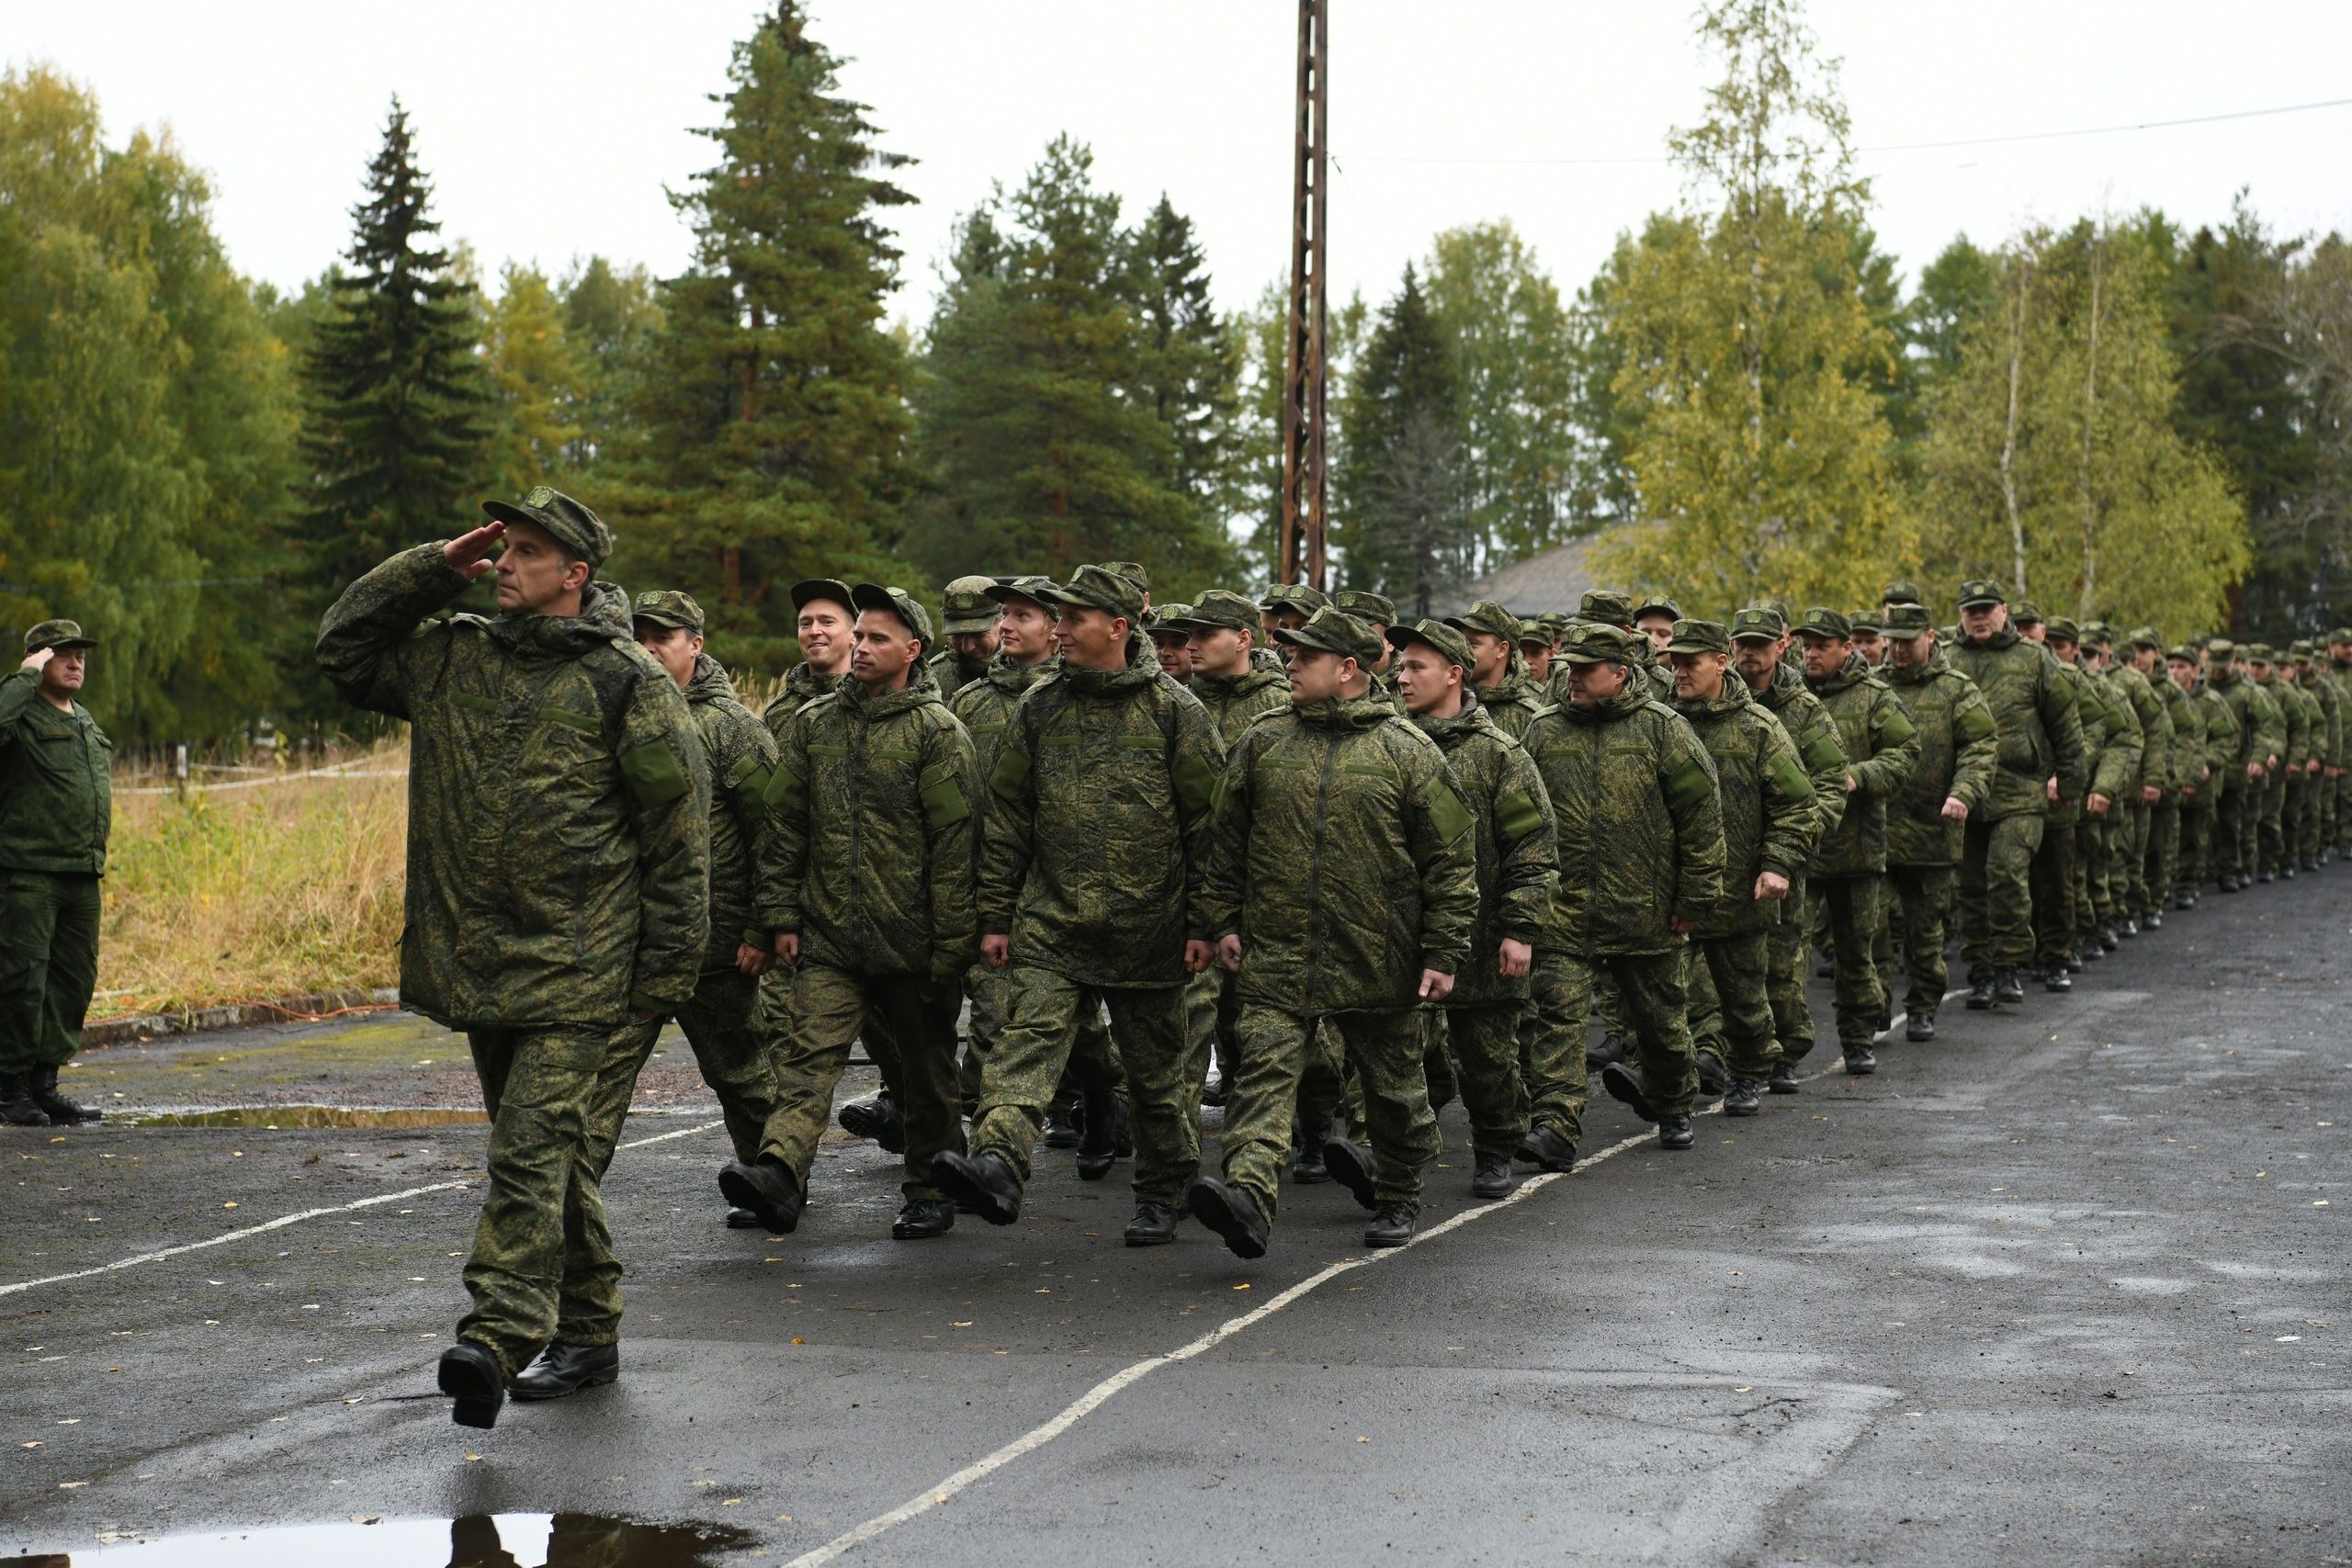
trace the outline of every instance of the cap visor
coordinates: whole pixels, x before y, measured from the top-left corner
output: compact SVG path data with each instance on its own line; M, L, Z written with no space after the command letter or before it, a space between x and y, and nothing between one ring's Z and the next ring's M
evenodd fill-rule
M482 511L495 521L509 524L527 524L545 529L548 529L548 519L545 513L508 502L492 500L481 502Z

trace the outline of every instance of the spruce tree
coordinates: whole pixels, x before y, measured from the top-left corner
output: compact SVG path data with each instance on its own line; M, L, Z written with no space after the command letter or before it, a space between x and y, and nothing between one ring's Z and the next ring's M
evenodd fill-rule
M790 656L794 610L787 590L799 578L885 571L882 551L906 494L906 358L882 321L900 258L887 223L888 210L913 199L888 177L910 160L877 148L865 106L838 96L836 57L808 34L802 6L784 0L733 52L722 123L706 131L721 156L673 201L697 236L693 265L665 288L664 323L642 392L638 437L612 496L626 568L697 594L729 661L777 665Z
M1188 501L1193 526L1218 525L1237 505L1233 467L1241 344L1213 307L1207 265L1190 220L1177 211L1164 193L1132 236L1129 286L1141 337L1137 380L1139 395L1169 434L1168 485Z
M1453 353L1411 265L1407 265L1398 295L1379 312L1341 410L1347 463L1337 473L1334 538L1343 554L1342 585L1379 591L1396 601L1401 614L1419 618L1430 615L1434 599L1469 576L1477 558L1477 531L1464 509L1463 397Z
M481 494L489 389L478 357L477 292L432 239L441 228L430 210L431 187L416 159L408 116L394 97L380 150L369 165L367 197L353 210L355 231L345 270L334 278L334 308L314 328L304 361L300 535L311 614L322 609L346 583L399 548L469 527Z

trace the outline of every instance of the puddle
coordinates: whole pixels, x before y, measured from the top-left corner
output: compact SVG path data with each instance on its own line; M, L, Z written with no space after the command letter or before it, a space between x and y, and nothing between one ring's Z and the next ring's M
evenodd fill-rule
M284 1105L218 1108L198 1111L109 1113L110 1122L137 1127L214 1127L264 1129L309 1128L404 1128L486 1123L490 1117L480 1108L382 1108Z
M572 1514L472 1515L453 1520L387 1518L372 1524L351 1521L173 1536L98 1545L89 1550L0 1559L0 1568L74 1568L79 1564L104 1564L107 1568L300 1568L331 1562L337 1568L705 1568L721 1563L751 1541L747 1532L713 1527L664 1526Z

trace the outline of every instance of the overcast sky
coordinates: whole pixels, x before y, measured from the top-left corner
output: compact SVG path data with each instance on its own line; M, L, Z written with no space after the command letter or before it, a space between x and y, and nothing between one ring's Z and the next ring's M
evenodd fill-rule
M556 268L592 252L676 271L689 244L662 195L712 161L689 127L710 123L731 44L757 13L745 1L413 0L397 8L295 4L0 0L0 46L12 64L46 60L96 88L115 141L135 127L168 124L188 156L216 176L218 225L239 267L286 287L321 271L339 251L391 94L408 105L447 233L471 243L490 274L509 258ZM1295 9L1287 0L1107 4L1102 0L821 0L814 30L847 62L843 87L871 107L885 145L922 160L902 176L922 205L901 216L907 284L899 312L924 317L953 215L1023 172L1057 131L1091 143L1099 177L1137 213L1164 188L1200 228L1224 304L1241 304L1286 269ZM1658 161L1668 127L1695 118L1707 80L1682 6L1607 0L1332 0L1330 246L1335 285L1381 298L1442 227L1508 217L1568 291L1594 271L1617 233L1679 196L1678 175ZM1825 54L1839 57L1860 149L2226 114L2352 96L2352 5L2344 0L1815 0L1811 16ZM1993 241L2025 221L2157 204L2186 223L2222 218L2242 185L2275 228L2352 230L2352 107L2167 129L1935 151L1864 152L1881 235L1910 276L1958 231Z

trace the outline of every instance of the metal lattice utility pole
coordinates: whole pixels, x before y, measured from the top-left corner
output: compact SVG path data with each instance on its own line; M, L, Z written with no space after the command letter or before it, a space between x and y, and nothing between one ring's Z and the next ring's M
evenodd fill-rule
M1327 380L1326 238L1328 158L1327 0L1300 0L1291 281L1288 311L1288 360L1283 412L1283 461L1279 580L1323 588L1326 582L1326 384Z

